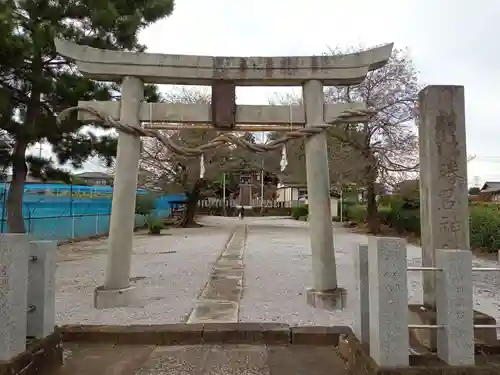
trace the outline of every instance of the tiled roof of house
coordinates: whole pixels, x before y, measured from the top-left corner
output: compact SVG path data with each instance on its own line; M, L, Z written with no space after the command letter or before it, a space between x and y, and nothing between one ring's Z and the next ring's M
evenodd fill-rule
M496 192L500 191L500 182L496 181L486 181L481 189L481 192L485 193L489 193Z

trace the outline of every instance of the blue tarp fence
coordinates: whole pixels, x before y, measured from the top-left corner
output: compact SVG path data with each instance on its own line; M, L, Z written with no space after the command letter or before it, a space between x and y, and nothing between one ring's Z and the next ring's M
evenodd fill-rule
M108 233L112 199L112 187L106 186L90 186L51 184L26 184L23 202L23 213L26 231L36 239L66 240ZM172 209L176 204L171 202L181 202L185 200L185 194L164 196L157 199L155 212L156 216L166 217L170 215ZM6 200L8 192L8 184L0 184L0 233L7 233L6 212ZM145 224L145 218L137 214L135 220L137 227ZM143 190L138 190L137 194L148 194Z

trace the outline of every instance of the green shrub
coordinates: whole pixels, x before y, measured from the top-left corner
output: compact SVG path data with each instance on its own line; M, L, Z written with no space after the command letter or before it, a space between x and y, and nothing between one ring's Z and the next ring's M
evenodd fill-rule
M472 249L476 249L480 248L495 252L500 248L500 205L484 202L476 202L470 205L470 244ZM416 209L410 210L402 208L393 208L387 215L387 224L393 228L399 233L412 233L418 236L421 234L420 227L420 212ZM381 218L385 217L382 213Z
M470 243L472 249L483 249L494 252L500 250L500 204L488 202L472 202L470 205ZM394 196L389 199L384 200L385 205L379 205L378 212L380 223L391 227L401 234L411 233L420 236L421 232L420 223L420 211L415 204L401 197ZM345 219L358 223L366 221L366 207L358 204L348 204L345 208ZM332 220L337 219L333 216Z
M393 193L395 194L388 195L381 198L378 202L379 206L386 206L392 209L403 210L414 210L419 209L420 205L419 196L415 197L410 195L404 195L397 193Z
M389 226L391 226L390 220L391 218L391 213L392 211L390 206L380 206L378 207L378 211L379 219L380 223Z
M394 198L394 194L389 194L391 195L384 195L379 198L378 201L379 206L386 206L390 207L392 202Z
M496 251L500 248L500 215L499 206L495 204L474 204L470 208L470 242L472 248L481 248ZM475 202L478 203L484 203L482 202Z
M153 210L155 209L156 205L156 196L152 194L146 194L142 195L142 194L136 196L136 202L135 213L139 215L143 215L146 216L150 215Z
M308 216L308 206L306 205L301 205L303 206L298 206L293 208L291 214L292 218L296 219L294 220L299 220L299 218L304 216Z
M365 222L367 217L366 206L361 205L357 204L358 205L349 205L346 210L345 217L349 220L358 223Z
M148 221L147 222L148 226L149 234L160 234L162 229L164 228L164 223L161 219L153 217L148 217Z
M407 233L411 233L420 236L420 211L417 209L391 208L387 214L387 225L395 229L397 233L402 234Z
M351 207L359 205L359 203L353 199L347 198L349 199L344 199L341 206L340 202L337 206L337 216L341 217L341 209L343 218L347 218L348 216L348 211L349 211Z
M470 201L470 206L476 206L490 208L495 208L498 210L500 210L500 206L498 203L494 202L476 201L472 201L471 203Z

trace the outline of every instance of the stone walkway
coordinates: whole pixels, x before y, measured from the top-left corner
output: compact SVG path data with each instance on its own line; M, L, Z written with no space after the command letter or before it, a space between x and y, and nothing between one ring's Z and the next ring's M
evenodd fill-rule
M156 324L188 322L278 322L293 325L343 325L352 326L354 313L353 294L354 285L353 250L358 243L366 243L368 239L365 235L355 234L344 228L336 228L334 236L339 286L347 291L347 297L341 300L335 312L308 305L305 291L311 284L311 260L308 235L308 223L282 218L245 218L242 222L235 218L205 217L200 220L206 227L194 229L172 229L167 236L137 235L134 240L132 281L143 293L143 298L136 306L104 310L93 310L92 297L94 288L102 283L105 264L105 239L61 246L57 278L57 302L58 324ZM493 273L474 273L475 303L479 311L500 318L500 295L496 284L500 278ZM410 302L421 303L421 276L417 271L409 274ZM408 249L409 265L420 265L420 248L409 244ZM497 262L474 259L475 266L495 267Z
M235 229L230 240L221 255L215 263L213 271L205 288L198 299L194 308L188 320L188 323L203 323L210 322L214 323L229 322L238 322L239 305L242 292L244 266L243 253L247 237L247 227L244 225L239 225Z
M52 375L154 375L158 374L181 375L222 375L226 374L239 375L347 375L344 362L334 347L302 346L227 345L223 346L214 345L192 346L148 346L122 345L116 346L101 344L68 344L65 349L65 365Z

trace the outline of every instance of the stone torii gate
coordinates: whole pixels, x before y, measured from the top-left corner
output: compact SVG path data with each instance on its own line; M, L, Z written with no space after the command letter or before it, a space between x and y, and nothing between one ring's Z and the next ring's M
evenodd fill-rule
M344 119L348 122L366 122L366 107L364 103L340 104L324 104L323 86L344 86L362 83L368 72L386 65L394 45L388 44L354 54L333 56L279 57L221 57L123 52L97 49L56 39L55 44L58 53L75 61L79 70L90 79L121 82L121 100L105 102L80 102L78 106L92 109L132 127L141 128L141 123L154 123L191 124L209 124L218 130L235 131L252 130L251 126L262 124L269 131L287 126L293 129L312 128L339 121L339 117L347 111L358 111L358 114ZM129 281L130 277L135 203L140 153L140 136L119 132L109 238L109 251L104 285L97 288L95 294L95 307L104 308L128 305L137 298ZM322 292L337 289L336 270L330 204L330 187L326 135L321 131L306 140L306 158L311 248L312 254L313 290ZM235 105L235 86L303 86L303 106L263 106ZM144 83L194 85L208 85L212 87L211 105L150 103L144 103ZM83 111L79 119L95 122L99 118Z

